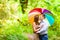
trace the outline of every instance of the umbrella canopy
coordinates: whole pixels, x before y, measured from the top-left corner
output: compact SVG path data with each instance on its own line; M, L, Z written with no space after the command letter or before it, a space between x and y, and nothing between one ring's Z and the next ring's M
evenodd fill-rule
M44 14L45 15L45 19L46 17L49 23L51 27L52 24L53 26L54 20L54 19L52 15L49 14L52 14L49 10L41 8L36 8L32 10L31 10L28 15L28 18L31 24L32 23L34 22L34 16L37 15Z

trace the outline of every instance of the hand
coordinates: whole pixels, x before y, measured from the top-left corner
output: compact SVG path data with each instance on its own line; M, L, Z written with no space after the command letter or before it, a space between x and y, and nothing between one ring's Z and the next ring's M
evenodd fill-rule
M37 32L41 29L39 28L40 29L35 29L34 32Z

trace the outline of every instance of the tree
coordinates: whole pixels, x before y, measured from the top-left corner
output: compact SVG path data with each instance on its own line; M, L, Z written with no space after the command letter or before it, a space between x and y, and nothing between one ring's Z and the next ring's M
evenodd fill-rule
M22 9L23 14L24 13L26 9L28 4L28 0L20 0L21 7Z

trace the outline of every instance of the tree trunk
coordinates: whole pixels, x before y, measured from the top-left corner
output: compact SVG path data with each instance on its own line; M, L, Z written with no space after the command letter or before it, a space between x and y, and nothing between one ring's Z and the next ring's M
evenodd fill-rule
M24 13L26 9L28 4L28 0L20 0L20 2L23 14L24 14Z

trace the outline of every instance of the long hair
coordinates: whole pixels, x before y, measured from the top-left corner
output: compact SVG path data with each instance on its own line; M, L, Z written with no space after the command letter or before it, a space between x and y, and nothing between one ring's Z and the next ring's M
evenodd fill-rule
M39 21L38 23L39 19L39 15L35 15L34 18L34 23L35 21L36 25L39 25Z

